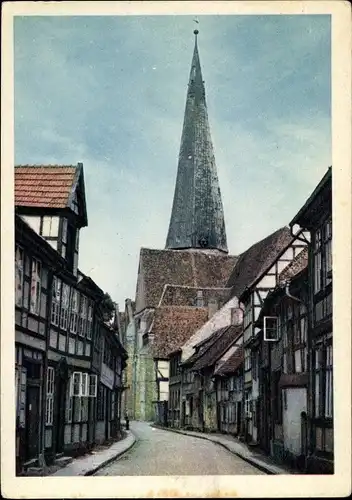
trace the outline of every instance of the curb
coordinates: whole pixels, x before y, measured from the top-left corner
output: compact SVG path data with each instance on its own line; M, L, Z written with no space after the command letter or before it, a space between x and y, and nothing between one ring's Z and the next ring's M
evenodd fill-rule
M132 437L132 441L124 450L119 452L115 455L111 457L97 466L93 469L91 469L85 473L84 472L83 476L90 476L94 474L99 470L106 466L124 454L128 451L133 447L137 440L134 434L130 431L130 436ZM129 437L128 435L126 439Z
M174 429L169 428L165 428L154 424L150 425L160 430L163 430L172 432L209 441L221 446L231 453L237 456L251 465L262 471L269 475L279 475L279 473L272 470L268 467L257 463L256 459L249 458L233 450L225 444L219 441L211 439L206 436L201 436L190 434L186 432Z

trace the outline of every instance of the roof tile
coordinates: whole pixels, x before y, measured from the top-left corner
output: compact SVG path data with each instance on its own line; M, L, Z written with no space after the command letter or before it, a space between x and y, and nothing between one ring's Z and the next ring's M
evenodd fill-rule
M184 306L163 306L156 309L154 315L154 321L151 332L153 334L152 351L155 358L166 358L173 352L182 346L182 345L194 332L198 328L207 320L208 311L207 308L203 308Z
M237 257L228 255L218 251L210 251L190 249L191 250L169 250L171 249L159 250L142 248L140 254L140 268L142 271L144 279L145 303L145 307L157 307L163 291L164 286L167 284L201 288L212 287L223 287L227 280L237 260Z
M15 206L55 208L66 208L68 200L74 180L76 172L76 166L40 165L35 165L31 166L25 165L20 165L15 167Z

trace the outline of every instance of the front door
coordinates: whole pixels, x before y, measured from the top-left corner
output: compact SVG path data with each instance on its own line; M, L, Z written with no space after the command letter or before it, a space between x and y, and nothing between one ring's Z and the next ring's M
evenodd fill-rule
M34 386L28 385L27 387L26 422L26 459L29 460L38 456L39 425L39 386Z

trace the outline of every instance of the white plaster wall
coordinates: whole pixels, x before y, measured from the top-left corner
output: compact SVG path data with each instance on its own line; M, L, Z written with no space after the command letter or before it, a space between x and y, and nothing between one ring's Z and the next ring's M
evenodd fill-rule
M301 412L307 411L307 396L305 388L290 388L286 389L285 388L287 401L287 410L284 406L283 415L283 423L284 445L285 448L295 455L299 455L301 451Z
M38 235L40 231L40 217L36 216L22 215L22 218Z
M230 300L220 309L199 329L192 336L182 347L182 355L181 360L184 361L190 357L194 353L193 346L196 344L206 339L212 335L215 331L231 324L231 308L238 307L238 301L237 297L234 297Z

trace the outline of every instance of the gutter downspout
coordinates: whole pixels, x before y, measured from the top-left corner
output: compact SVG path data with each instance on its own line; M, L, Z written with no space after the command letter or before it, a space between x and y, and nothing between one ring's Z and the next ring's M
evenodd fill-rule
M52 287L55 268L48 268L47 287L48 292L47 296L46 313L46 350L44 357L42 368L43 371L42 376L42 385L40 393L40 400L39 409L40 413L39 418L40 425L39 426L39 434L38 439L39 443L38 456L39 467L43 467L43 472L46 473L46 468L47 466L45 458L45 420L46 410L45 412L46 398L47 372L48 368L48 357L50 334L51 315L50 315L52 300Z
M305 469L307 472L307 465L308 457L312 454L313 425L312 427L313 409L312 393L313 385L313 377L312 354L311 329L311 321L309 308L307 304L303 301L297 297L292 295L289 290L290 285L290 281L287 281L285 285L285 292L286 296L299 303L303 305L305 309L306 313L307 321L307 335L306 339L307 351L307 367L306 367L308 374L307 401L307 420L308 426L307 433L307 437L309 436L307 447L307 454L305 457ZM309 266L308 269L308 301L309 299L311 290L311 286L309 278ZM308 263L310 260L308 258Z

